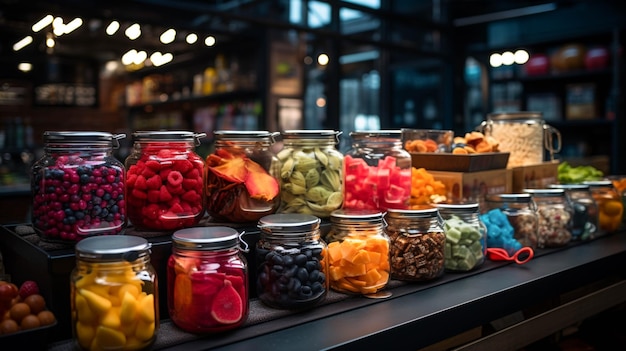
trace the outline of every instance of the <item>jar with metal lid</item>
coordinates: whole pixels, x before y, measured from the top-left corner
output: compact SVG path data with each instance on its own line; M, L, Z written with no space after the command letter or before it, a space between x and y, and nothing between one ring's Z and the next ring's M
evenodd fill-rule
M362 209L382 211L389 209L408 209L411 191L412 161L411 155L403 148L400 130L382 130L380 131L358 131L349 133L352 139L352 147L344 156L344 186L343 209Z
M565 191L571 202L573 211L572 220L572 241L583 240L590 240L595 234L597 229L598 219L598 208L592 195L588 184L550 184L549 188L562 189Z
M257 225L260 230L260 238L256 245L255 255L257 270L257 276L256 287L259 300L270 307L281 309L300 309L313 307L327 296L328 288L328 274L327 245L321 238L320 225L321 220L317 216L302 214L273 214L262 217Z
M206 133L197 133L186 131L138 131L133 133L134 145L131 154L126 158L125 163L127 171L127 198L128 218L137 231L171 231L196 225L204 214L203 172L204 168L204 161L195 151L195 147L200 144L199 139L205 137Z
M445 269L445 252L446 237L443 227L444 223L437 208L430 208L418 210L407 210L391 209L385 213L385 217L387 224L385 231L390 241L390 251L391 277L398 280L411 281L428 281L443 276Z
M492 113L488 115L487 121L484 121L478 129L486 135L495 138L499 143L498 148L500 152L510 152L507 168L529 165L539 164L546 160L554 160L554 154L560 152L561 146L561 136L560 131L544 122L542 112L524 111L510 112Z
M614 232L620 228L622 222L623 212L624 209L621 197L614 186L611 180L600 180L596 181L586 181L583 183L589 185L593 197L598 207L598 224L599 230L605 233L610 233Z
M487 228L487 247L503 248L511 254L523 247L531 247L534 251L538 246L538 219L536 203L533 199L531 194L525 193L517 194L485 194L485 205L480 218Z
M383 212L373 210L339 209L332 212L330 218L331 228L324 238L328 244L328 259L330 287L334 290L343 293L368 295L376 293L385 288L389 282L391 269L389 256L390 244L389 238L384 230L385 225Z
M281 203L277 213L297 213L312 214L322 218L328 218L332 211L341 208L343 197L342 187L343 179L343 155L336 148L341 132L330 130L287 130L282 133L283 149L276 154L281 164L280 179Z
M278 160L270 148L275 142L276 133L265 131L214 131L215 151L206 158L206 175L205 179L206 199L206 210L213 220L231 222L254 222L267 215L275 213L280 203L280 193L279 176L280 168Z
M469 271L481 266L485 260L487 244L487 228L480 218L479 204L473 202L469 203L442 203L436 204L440 214L444 221L443 228L446 234L446 238L444 254L445 258L445 269L449 271L462 272Z
M538 241L537 246L540 248L559 247L567 245L571 241L572 233L573 209L564 189L548 188L550 189L523 189L524 192L531 194L535 203L537 208L538 226Z
M155 340L159 329L158 279L155 271L150 262L150 245L146 239L137 236L124 235L88 237L75 245L76 265L71 274L70 280L72 328L74 339L79 348L85 350L137 350L149 348Z
M100 235L121 234L127 223L125 189L125 166L113 156L113 149L119 148L119 140L125 137L124 133L114 135L105 132L47 131L43 134L44 144L44 155L33 164L31 169L32 213L32 223L42 240L55 241L73 244L85 238Z
M240 234L233 228L222 226L210 226L208 227L194 227L177 230L172 236L172 252L167 263L167 276L168 308L170 317L177 326L186 331L194 333L210 333L226 331L239 327L246 321L249 312L248 273L247 261L242 252Z

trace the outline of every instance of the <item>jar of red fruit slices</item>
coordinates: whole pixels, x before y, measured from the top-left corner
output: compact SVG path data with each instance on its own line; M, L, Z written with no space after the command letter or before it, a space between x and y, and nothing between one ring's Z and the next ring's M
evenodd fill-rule
M204 204L203 181L204 160L195 151L195 147L199 145L199 139L205 137L206 133L196 133L188 131L138 131L133 133L134 143L132 152L125 160L127 175L126 189L128 218L137 231L171 231L193 226L198 223L204 214Z
M183 330L194 333L215 333L237 328L245 322L249 311L248 296L248 268L246 259L242 253L241 243L245 243L240 238L241 234L232 228L223 226L210 226L186 228L176 231L172 236L172 252L167 263L167 291L169 315L173 322Z
M358 131L349 133L352 139L352 148L345 154L343 168L344 190L343 209L361 209L386 211L388 209L407 209L409 204L411 185L412 160L410 154L402 147L401 130L382 130L378 131Z
M32 212L32 222L35 229L43 240L73 244L87 237L101 235L120 234L126 225L126 215L124 187L125 175L123 164L112 155L113 149L119 147L119 142L125 135L102 132L82 131L47 131L43 134L44 146L44 155L34 163L31 170Z

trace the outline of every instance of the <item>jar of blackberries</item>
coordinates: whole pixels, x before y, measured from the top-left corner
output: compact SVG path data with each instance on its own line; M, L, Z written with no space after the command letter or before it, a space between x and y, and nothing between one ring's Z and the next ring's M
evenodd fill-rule
M325 298L329 287L328 278L327 244L321 239L320 224L321 220L316 216L304 214L272 214L263 217L259 220L257 225L260 230L260 238L256 245L255 255L257 268L256 289L259 300L270 307L281 309L300 309L313 307Z
M254 223L264 216L275 213L280 204L279 162L270 148L275 142L276 133L267 131L235 131L222 130L213 132L215 139L215 151L206 158L205 186L206 196L206 209L212 220L227 222L249 222Z
M125 189L125 166L113 156L113 150L119 147L119 140L126 136L122 134L113 134L105 132L47 131L43 134L44 146L44 155L34 163L31 170L32 212L32 222L35 229L43 240L60 242L73 244L87 237L122 233L127 223Z
M150 259L150 244L145 238L129 235L87 237L75 245L76 265L70 276L71 329L79 350L138 350L149 349L156 339L159 328L158 278Z
M242 249L241 243L245 243L240 238L241 234L233 228L222 226L210 226L179 229L172 236L172 251L167 264L167 291L169 315L173 322L183 330L194 333L214 333L230 330L241 326L246 320L249 311L248 282L248 268L246 259L242 253L247 247L246 243Z
M126 186L128 218L137 234L148 231L172 231L197 225L205 212L203 184L204 161L195 151L195 147L200 145L200 138L206 137L206 133L197 133L186 131L138 131L133 133L134 143L132 152L126 159L127 179Z

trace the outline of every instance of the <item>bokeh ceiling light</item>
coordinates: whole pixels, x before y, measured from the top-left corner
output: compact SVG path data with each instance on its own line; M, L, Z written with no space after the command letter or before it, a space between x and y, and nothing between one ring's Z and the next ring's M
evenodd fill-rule
M134 40L140 37L141 35L141 28L139 24L138 23L134 23L125 30L125 34L130 40Z
M38 32L53 22L54 18L53 16L49 14L44 17L33 25L32 28L33 32Z
M494 53L490 55L489 62L491 67L500 67L502 64L502 55L498 53Z
M514 52L508 51L502 53L502 64L505 65L512 65L515 61L515 57L513 53Z
M329 56L326 54L320 54L317 59L318 63L319 64L323 66L327 65L329 62Z
M106 33L111 36L115 34L119 29L120 27L120 23L117 21L113 20L107 27L106 29Z
M211 36L208 36L205 40L204 42L206 46L214 46L216 42L216 41L215 37Z
M514 53L515 63L520 64L525 64L529 59L529 53L525 50L521 49L519 50L518 50Z
M160 40L163 44L167 44L171 43L175 40L176 36L176 30L175 30L171 28L161 34L160 39Z
M186 36L186 42L191 45L192 44L196 43L198 39L198 37L195 33L191 33Z
M13 49L14 51L18 51L25 47L33 42L33 40L32 36L26 36L26 37L17 42L13 45Z
M80 27L83 23L83 20L80 18L76 18L74 19L64 26L64 34L68 34Z
M28 72L32 70L32 64L27 62L23 62L18 64L18 70L22 71L23 72Z

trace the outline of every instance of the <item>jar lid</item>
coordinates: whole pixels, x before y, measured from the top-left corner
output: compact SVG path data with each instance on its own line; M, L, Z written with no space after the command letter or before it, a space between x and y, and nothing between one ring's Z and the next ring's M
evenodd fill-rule
M352 225L357 224L369 225L373 224L377 225L383 223L383 212L374 210L343 209L339 209L331 212L330 217L330 222L338 224L344 224L348 223Z
M373 131L354 131L349 134L351 137L364 138L400 138L402 134L401 130L377 130Z
M493 120L501 121L522 120L529 120L542 121L543 117L542 112L536 111L515 111L511 112L506 112L488 113L488 119Z
M276 132L272 132L260 130L252 131L245 131L223 130L213 131L213 134L217 140L234 141L244 141L257 142L261 140L267 141L273 144L275 141L275 137L281 133Z
M478 210L480 205L476 202L471 202L469 203L439 203L435 204L436 208L440 210L453 211L465 211Z
M44 143L61 143L69 145L84 145L107 146L119 147L119 140L125 138L126 134L112 134L107 132L87 131L46 131L43 135Z
M262 232L270 233L274 235L299 235L317 230L319 230L321 219L313 215L289 213L290 214L273 214L265 216L259 219L257 226Z
M175 142L194 141L196 145L199 145L199 139L205 137L207 133L196 133L189 131L137 131L133 133L133 137L135 141L171 141Z
M405 219L418 218L429 218L438 216L439 209L435 207L436 208L430 208L413 210L407 209L391 209L387 210L386 215L390 218L401 218Z
M515 202L528 203L532 202L532 195L528 193L520 193L516 194L485 194L485 201L496 202L508 202L506 203Z
M542 189L523 189L523 192L528 193L536 197L545 197L564 196L565 194L565 189L552 188L544 189L546 188Z
M611 180L596 180L592 181L584 181L583 184L585 184L589 186L590 188L599 187L614 187L614 186Z
M550 184L549 187L551 188L569 190L587 190L590 188L589 184L585 184L577 183L575 184Z
M178 230L173 233L172 238L172 243L175 248L185 250L204 250L208 251L226 249L238 247L239 243L239 234L235 229L224 226L216 226L212 227L192 227Z
M146 239L137 236L125 235L105 235L101 236L95 236L86 238L78 242L75 247L76 255L78 259L90 260L115 261L124 260L130 262L134 261L138 258L148 255L151 246Z
M342 133L341 131L329 130L286 130L280 133L284 139L298 139L302 138L307 139L336 139L337 143L339 141L338 138Z

